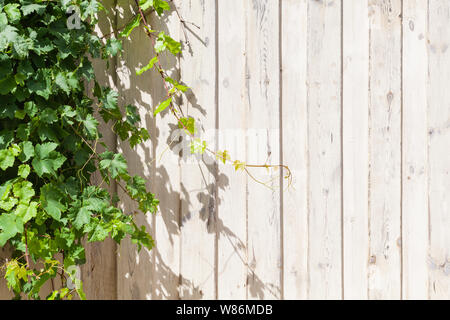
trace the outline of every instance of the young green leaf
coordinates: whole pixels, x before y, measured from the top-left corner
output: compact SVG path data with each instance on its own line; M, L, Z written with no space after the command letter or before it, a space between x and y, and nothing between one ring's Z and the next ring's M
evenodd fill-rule
M119 33L119 37L123 37L128 38L134 29L140 25L141 19L142 19L140 15L136 15L130 23L126 25L124 29Z
M155 116L159 113L163 111L168 107L169 107L172 102L172 97L170 97L162 102L158 105L154 112L154 116Z
M147 71L153 68L154 64L158 61L158 59L157 57L153 57L149 62L147 65L140 69L135 72L137 73L135 74L140 75L146 71Z

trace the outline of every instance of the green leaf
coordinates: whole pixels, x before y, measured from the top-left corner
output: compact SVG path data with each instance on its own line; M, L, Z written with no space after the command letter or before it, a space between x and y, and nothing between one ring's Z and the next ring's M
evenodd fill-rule
M8 181L1 185L0 186L0 200L7 200L9 196L10 192L12 189L12 182L10 181Z
M161 16L164 11L166 11L170 10L170 6L166 1L162 0L141 0L139 4L139 5L143 11L144 9L144 11L151 7L153 7L159 16Z
M151 250L154 246L154 242L152 238L146 231L146 230L145 226L141 226L141 229L140 229L136 227L135 230L131 236L132 243L134 243L138 245L138 251L140 251L143 244L147 249Z
M28 176L30 172L30 166L26 164L23 164L19 166L18 171L18 175L23 178L26 179Z
M193 154L197 153L202 154L206 151L207 145L206 141L202 141L200 138L196 138L191 141L190 146L191 153Z
M87 1L83 1L81 4L82 12L82 20L86 20L90 16L91 20L95 20L95 16L99 11L104 9L103 5L99 2L96 0L91 0Z
M61 89L68 95L70 94L71 90L79 88L78 87L78 81L74 75L73 73L69 73L59 72L55 78L55 84Z
M29 101L24 104L24 109L27 114L31 117L32 117L36 114L38 110L36 105L35 102L31 101Z
M15 80L17 85L24 86L25 84L25 80L27 79L26 75L24 75L20 73L16 73L14 77Z
M241 170L241 171L245 169L246 167L246 163L244 162L240 162L242 161L235 160L233 163L233 165L235 169L235 171Z
M41 195L40 199L42 203L43 209L52 217L59 222L61 219L61 215L66 209L66 207L61 201L63 197L60 190L58 190L55 186L51 184L46 184L41 189Z
M6 14L1 12L0 13L0 31L4 29L8 24L8 19Z
M45 123L50 124L54 123L58 121L58 115L56 110L49 108L45 108L40 114L40 120L44 122Z
M111 88L106 88L104 96L100 99L100 103L101 102L103 107L109 110L114 110L118 109L118 92L110 89Z
M127 120L130 124L135 124L141 120L138 109L136 106L130 105L128 105L125 107Z
M18 125L16 136L21 140L27 140L29 137L30 136L32 123L30 122L26 123L22 123ZM19 158L20 160L20 157Z
M153 7L153 2L155 1L151 0L140 0L139 3L139 7L144 11L150 8L151 7Z
M54 151L58 146L58 144L54 143L47 143L40 145L41 144L36 145L35 149L35 153L38 158L43 159L48 157L52 151Z
M22 150L22 152L19 156L19 160L23 161L21 162L25 162L27 161L32 157L35 155L33 144L29 141L23 141L20 146Z
M0 54L0 79L4 79L6 77L10 76L10 75L12 72L12 65L11 60L8 55L2 54ZM1 13L0 15L1 17Z
M74 221L73 224L74 227L79 230L82 229L83 226L89 223L91 218L92 212L85 207L82 207L78 212Z
M12 4L11 3L6 5L5 6L3 9L4 10L8 17L10 22L14 24L18 22L20 19L21 15L19 9L19 4L16 3Z
M5 130L1 130L3 131L0 131L0 150L2 149L6 149L14 139L14 135L12 131Z
M46 6L42 4L38 4L32 3L31 4L27 4L22 6L21 9L24 16L26 16L30 14L35 13L39 15L43 13L45 9ZM29 0L28 3L30 2Z
M58 73L55 79L55 84L60 88L67 94L70 94L70 88L68 84L65 76L64 73L60 72L61 73Z
M58 152L54 151L58 145L55 143L47 142L49 143L40 144L36 145L35 150L35 156L32 162L33 169L35 170L39 177L41 177L45 174L57 175L55 171L59 169L66 159L66 157L62 155Z
M6 200L1 200L0 203L0 208L6 211L10 211L18 202L19 201L15 198L11 198Z
M109 38L111 39L108 39L106 44L105 47L105 54L104 58L117 56L116 55L122 50L122 43L120 40L113 38Z
M126 188L129 193L129 194L133 199L137 199L141 196L146 193L146 190L145 181L142 177L138 176L133 176L127 183L127 184Z
M140 75L149 70L153 68L154 64L158 61L158 57L153 57L149 62L147 65L140 69L135 72L137 73L135 74Z
M51 93L52 93L51 89L51 71L47 69L40 69L33 77L33 78L28 81L27 84L30 93L35 93L40 96L46 99L48 99Z
M15 113L15 118L22 120L25 118L26 114L25 110L16 110Z
M166 81L170 83L174 86L174 88L182 92L185 92L190 88L186 86L179 83L175 80L169 77L166 77L165 80Z
M149 138L150 140L150 136L149 131L144 128L140 128L140 129L133 130L133 132L129 140L130 146L133 148L138 144L148 140Z
M128 24L126 26L119 34L119 37L123 37L128 38L134 29L139 26L141 21L141 17L140 15L136 15L132 21Z
M13 76L10 76L2 80L0 80L0 93L1 95L5 95L8 94L14 90L17 86L15 79Z
M5 170L8 168L13 166L15 161L15 157L14 154L10 148L2 150L0 150L0 169Z
M97 137L98 133L98 129L99 122L90 114L88 114L84 120L82 120L83 126L84 124L84 129L87 134L90 137L88 138L94 139Z
M97 225L93 231L90 235L88 239L89 242L104 241L108 235L109 234L109 230L102 225L101 224L97 224Z
M188 131L189 133L193 135L196 133L195 120L194 118L190 117L186 118L180 118L179 121L178 126L180 129L184 129Z
M26 204L28 204L31 199L35 194L32 183L28 181L20 181L22 182L15 183L13 187L13 192L15 197L19 199L19 203Z
M20 59L24 59L28 57L29 51L34 48L33 47L34 43L33 43L32 39L24 37L25 36L17 36L14 41L13 44L13 55Z
M107 151L109 152L105 152L100 155L103 160L100 161L99 165L101 170L106 170L110 173L112 178L115 179L119 177L119 176L123 176L127 175L127 163L125 159L122 154L115 154L111 152Z
M18 36L17 30L16 28L9 25L5 26L2 31L0 28L0 52L2 51L6 51L10 44L13 44L16 39Z
M176 55L181 52L181 43L176 41L162 31L163 32L160 32L157 39L155 43L155 50L157 53L161 53L163 51L167 49L174 55Z
M0 232L0 247L2 247L6 244L6 240L7 241L13 237L18 233L22 233L23 231L23 222L21 218L12 213L8 213L10 214L1 214L0 217L0 230L2 230L2 232Z
M29 221L37 216L37 208L39 204L38 203L33 201L34 202L30 202L29 206L28 206L24 215L22 218L24 223L25 223Z
M171 97L166 100L160 103L157 107L154 112L154 116L155 116L159 113L163 111L168 107L169 107L172 101L172 97Z
M226 163L226 161L231 160L230 156L227 150L223 150L225 151L218 151L216 154L216 159L222 161L225 165Z
M0 186L0 209L2 209L6 211L10 211L18 202L17 198L10 197L10 195L13 185L11 181L9 181Z

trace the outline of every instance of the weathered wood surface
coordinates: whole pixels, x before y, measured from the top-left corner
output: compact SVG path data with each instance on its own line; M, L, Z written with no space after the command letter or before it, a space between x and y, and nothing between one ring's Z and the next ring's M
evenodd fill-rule
M161 209L157 215L139 219L155 237L157 248L138 254L129 241L119 247L109 244L88 248L88 264L81 269L90 298L156 299L450 299L450 90L450 3L446 0L207 0L178 0L173 3L188 22L184 31L174 12L167 17L165 30L183 42L184 52L177 59L162 57L175 79L181 77L192 89L181 101L182 108L202 124L197 133L209 141L210 149L229 150L232 158L251 163L286 163L294 173L292 186L278 178L279 172L253 168L250 172L260 181L270 181L270 189L228 165L215 162L209 157L180 156L175 144L167 148L174 137L175 122L167 112L154 118L151 111L165 95L157 74L150 71L139 77L134 72L151 58L150 44L143 31L134 31L121 58L114 63L115 73L108 73L98 63L101 81L119 89L125 103L133 103L140 107L143 123L152 133L151 141L132 150L118 143L117 147L126 157L133 173L143 174L161 201ZM119 0L122 10L114 23L121 27L134 11L132 2ZM123 196L123 208L134 210L135 205ZM112 26L109 21L102 21L104 33ZM1 282L0 297L9 297ZM157 19L150 13L148 20L155 24ZM109 137L112 146L117 139Z
M369 2L370 35L369 90L369 119L368 123L369 137L369 220L369 253L368 296L372 299L399 299L401 295L401 183L402 179L401 170L401 161L402 147L401 140L402 126L401 115L402 107L401 74L402 30L401 26L402 0L376 0Z
M342 299L342 157L342 124L341 91L342 87L341 68L341 30L342 16L341 2L331 1L310 1L308 7L308 65L307 69L308 99L308 159L309 163L308 196L309 206L308 210L309 228L308 270L309 276L309 299Z
M308 299L308 250L309 246L308 211L308 96L307 76L308 32L308 1L289 0L282 2L281 13L281 68L282 72L281 85L281 113L282 129L281 133L282 161L288 163L293 175L292 187L288 188L287 183L283 183L282 202L283 220L282 224L283 264L283 299Z
M369 141L368 137L369 103L369 36L368 3L364 1L343 1L343 62L342 71L343 81L342 114L343 134L342 140L343 154L343 204L342 208L343 214L343 286L344 290L343 294L345 299L367 299L368 291L368 263L367 258L369 254L368 212L369 200Z
M246 90L247 75L246 66L245 37L236 37L235 34L246 28L245 2L241 0L218 1L218 4L218 93L218 135L219 150L229 150L236 156L246 160L246 142L240 135L245 134L246 130L247 97ZM247 266L248 262L247 249L247 176L234 174L234 169L227 165L220 163L218 181L218 218L217 222L218 238L218 288L219 286L218 299L247 299ZM236 15L228 15L229 11L235 11Z
M189 157L189 151L185 149L183 153L183 160L181 164L181 185L180 210L181 218L180 287L180 299L215 299L217 295L217 220L216 210L217 204L217 169L213 161L209 161L210 154ZM216 99L216 26L215 21L216 5L215 1L179 1L180 11L183 17L189 16L190 21L195 22L196 27L188 32L188 40L184 39L185 50L180 60L181 77L184 82L188 83L191 89L183 100L183 110L201 124L198 129L197 135L208 141L210 148L215 149L215 136L217 104Z
M403 241L402 252L403 256L402 275L402 298L407 299L427 299L429 295L428 257L429 235L428 201L429 197L428 190L429 171L428 162L428 132L427 128L428 108L427 95L428 91L428 66L424 62L428 60L427 41L427 2L419 0L403 1L403 75L402 79L403 97L403 109L402 116L403 122L402 143L403 147L402 162L402 235Z
M421 121L427 121L428 137L428 191L429 247L428 258L429 282L428 287L429 297L433 299L450 299L450 293L450 171L450 122L450 92L447 87L450 82L450 53L448 49L450 42L450 3L446 1L439 1L435 0L429 2L428 23L428 57L429 61L428 68L428 94L427 117Z
M117 299L117 286L116 243L108 238L104 243L86 243L86 264L80 267L81 278L84 284L84 290L88 299ZM116 58L109 62L110 66L108 69L105 61L94 61L93 65L100 85L114 89L117 89L116 63ZM114 8L114 1L109 0L104 2L105 9L102 13L96 32L101 36L109 34L115 29L116 23L116 18ZM112 150L116 150L117 146L116 136L102 120L100 116L96 115L99 120L102 133L106 144ZM102 179L98 171L93 176L93 182L97 183L101 183ZM109 187L110 192L117 192L115 183L112 183ZM92 83L88 89L92 90ZM101 146L99 152L102 152Z

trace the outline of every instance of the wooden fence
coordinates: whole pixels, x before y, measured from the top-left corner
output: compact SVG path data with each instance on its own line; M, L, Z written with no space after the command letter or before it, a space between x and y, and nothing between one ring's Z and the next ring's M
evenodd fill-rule
M124 104L132 103L140 107L143 122L152 133L152 140L133 150L123 145L105 129L108 141L126 156L132 172L144 174L162 203L160 213L138 221L147 226L156 239L156 249L139 253L129 241L117 247L112 243L90 245L82 275L90 299L449 299L450 293L450 0L177 0L175 4L186 23L182 26L174 12L162 25L153 17L150 21L183 41L184 53L177 59L163 58L175 78L181 77L192 89L181 101L182 107L202 125L198 133L207 136L212 149L229 149L232 157L250 163L284 163L292 169L294 183L289 188L278 171L255 168L249 172L255 179L268 182L269 188L227 165L213 163L206 157L181 159L173 146L172 137L176 123L168 112L153 118L151 110L165 95L157 73L149 72L137 77L134 71L152 59L151 44L143 31L134 31L120 58L112 62L109 71L99 62L96 67L101 81L120 91ZM123 9L117 16L103 17L99 33L106 34L126 23L132 15L133 1L117 0ZM136 206L123 196L122 207L134 211Z

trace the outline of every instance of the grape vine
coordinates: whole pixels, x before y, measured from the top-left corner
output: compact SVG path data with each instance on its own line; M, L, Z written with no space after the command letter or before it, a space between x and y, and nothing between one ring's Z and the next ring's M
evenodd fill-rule
M159 57L164 51L177 56L182 50L181 44L164 32L152 29L146 18L149 11L161 16L174 9L182 24L186 23L171 0L135 0L136 15L125 27L101 39L94 31L102 5L99 0L0 0L0 247L9 246L13 253L2 266L8 287L14 292L16 298L46 299L71 299L75 295L84 300L83 283L74 274L71 267L85 263L85 242L100 242L110 237L119 244L125 237L130 237L140 251L143 246L150 250L155 243L144 226L138 226L134 219L136 212L125 212L119 208L119 196L106 187L113 182L138 204L141 214L156 213L159 202L146 186L146 180L140 176L130 176L125 157L107 146L98 127L97 113L119 138L134 147L150 138L148 131L141 126L138 108L132 105L118 106L119 93L97 83L91 59L111 59L122 52L122 44L136 28L144 28L154 48L154 55L144 67L137 71L138 76L153 69L159 73L166 89L167 96L154 108L153 117L168 108L180 128L192 137L191 153L211 153L220 161L234 165L235 169L247 172L250 167L281 167L287 170L286 178L290 179L290 169L283 165L253 165L231 159L228 151L215 151L208 148L206 142L195 137L196 123L192 117L184 116L175 98L185 93L188 87L169 77ZM61 278L62 285L45 297L41 297L41 286L57 277ZM100 184L92 184L92 175L98 171L103 179ZM68 20L75 11L75 27L70 27ZM86 92L86 83L92 83L92 92Z

